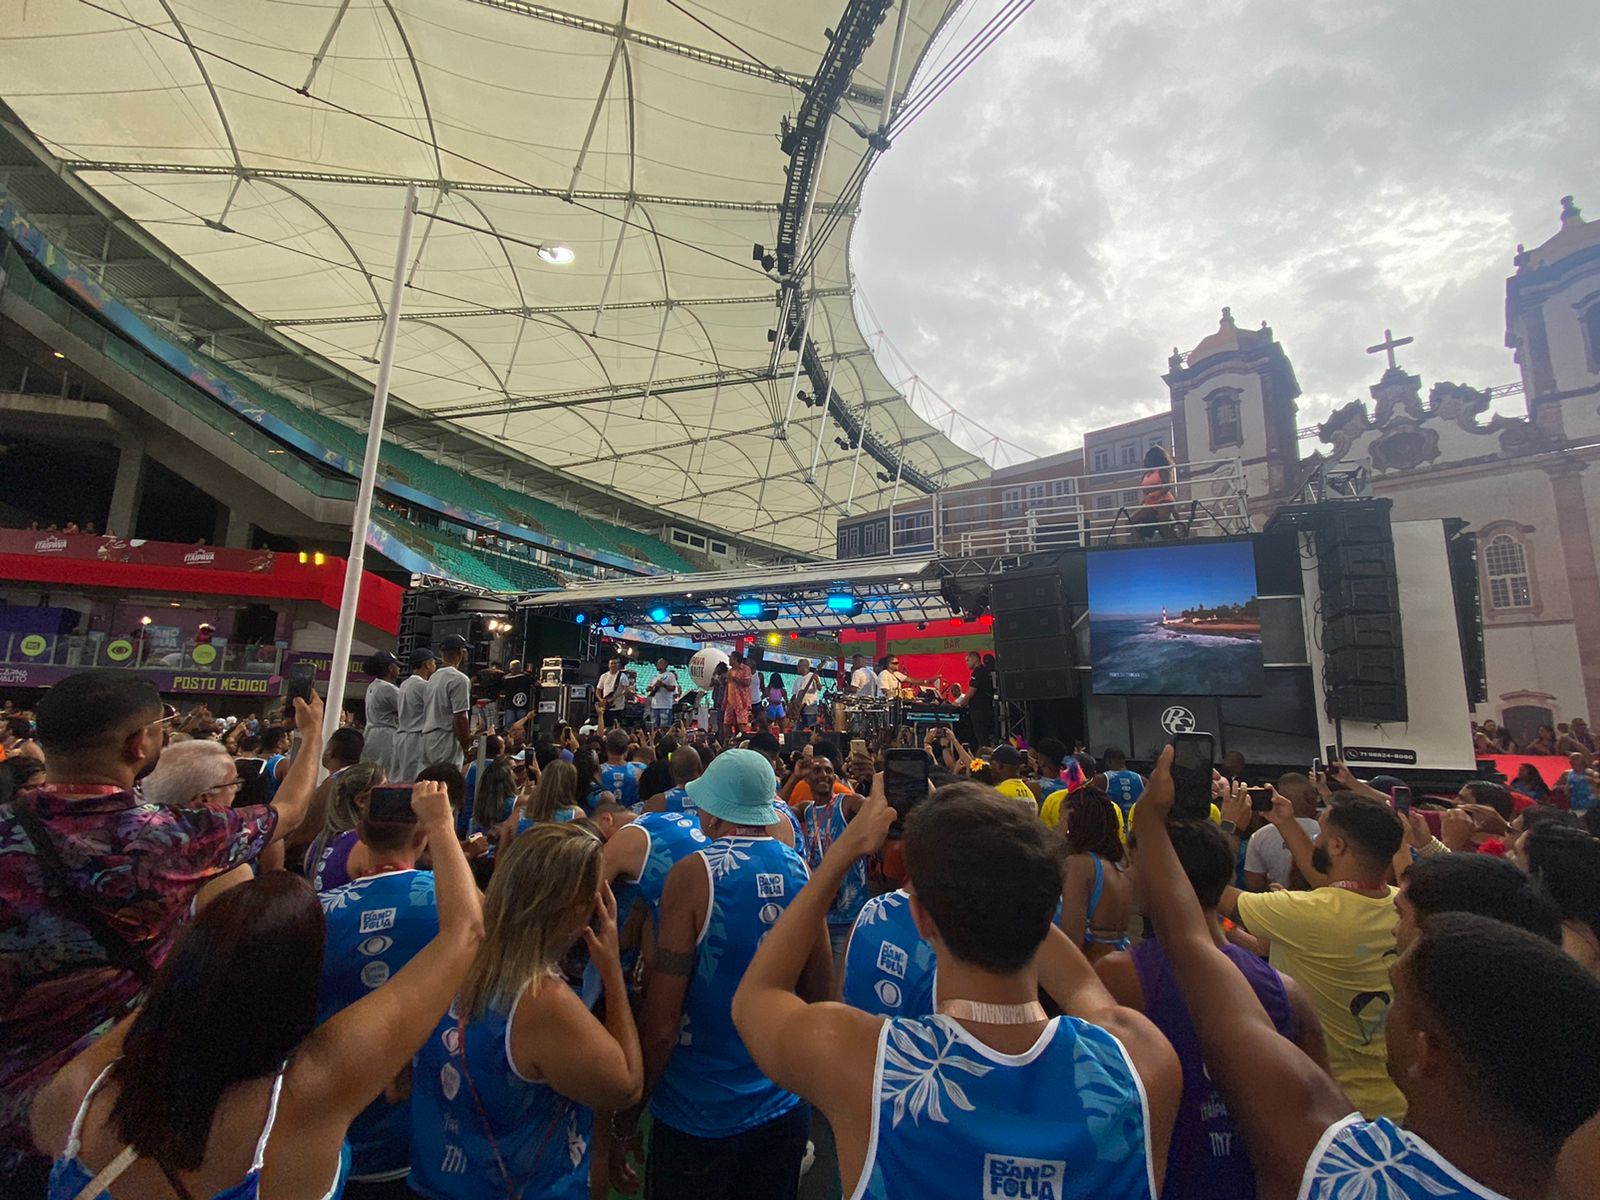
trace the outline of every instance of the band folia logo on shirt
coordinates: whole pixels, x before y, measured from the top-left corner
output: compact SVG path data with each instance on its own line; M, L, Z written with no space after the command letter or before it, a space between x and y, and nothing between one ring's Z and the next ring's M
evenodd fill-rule
M904 979L909 959L907 952L902 948L892 943L885 942L880 947L877 964L879 970L900 979Z
M984 1159L982 1196L987 1200L1002 1198L1009 1200L1063 1200L1061 1189L1065 1178L1065 1161L987 1154Z
M780 874L757 873L756 878L758 897L765 899L783 897L785 893L784 888L784 876Z
M397 910L393 908L367 910L360 915L359 932L364 934L375 933L394 927Z

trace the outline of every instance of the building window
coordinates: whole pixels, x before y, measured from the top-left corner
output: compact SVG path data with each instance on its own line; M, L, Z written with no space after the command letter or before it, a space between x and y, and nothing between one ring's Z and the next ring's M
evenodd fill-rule
M1136 464L1138 460L1138 447L1136 442L1125 442L1119 448L1119 461L1121 466L1131 466Z
M1489 540L1484 551L1484 563L1489 586L1490 606L1496 610L1533 608L1532 589L1525 548L1517 539L1503 532Z
M1063 478L1051 481L1051 496L1057 498L1071 496L1074 492L1074 481L1070 478Z
M1579 303L1579 314L1590 372L1600 372L1600 293L1596 293Z
M1115 495L1102 494L1095 497L1095 509L1099 512L1104 512L1112 510L1116 504L1116 499Z
M850 528L847 532L848 555L852 557L859 555L861 543L861 527L857 526Z
M1111 466L1111 456L1109 448L1102 447L1094 450L1092 469L1094 473L1102 473L1108 471Z
M1225 388L1212 392L1205 400L1209 433L1210 450L1215 450L1243 445L1240 398L1239 389Z
M1021 488L1008 488L1003 490L1001 494L1002 504L1002 516L1016 516L1022 514L1023 508Z

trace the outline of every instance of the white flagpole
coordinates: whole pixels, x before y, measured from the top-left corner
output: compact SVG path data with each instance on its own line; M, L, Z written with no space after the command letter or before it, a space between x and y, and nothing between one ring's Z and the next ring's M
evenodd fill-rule
M374 396L361 475L353 513L351 538L330 673L324 729L324 742L338 727L348 675L348 664L354 633L368 528L376 480L405 279L418 194L415 184L407 187L397 248L389 304L385 319Z

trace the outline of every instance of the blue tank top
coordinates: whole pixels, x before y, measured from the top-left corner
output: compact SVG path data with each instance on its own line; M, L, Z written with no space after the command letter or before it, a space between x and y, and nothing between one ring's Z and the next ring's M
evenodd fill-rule
M629 769L629 764L616 764L606 763L600 768L600 782L605 790L610 791L620 804L626 807L636 807L640 802L637 785L637 775Z
M509 1031L516 1004L507 1015L492 1010L466 1027L464 1043L454 1004L414 1059L411 1107L413 1152L409 1187L432 1200L473 1200L507 1196L507 1175L516 1195L532 1200L587 1200L593 1113L540 1082L520 1077L510 1060ZM552 975L542 986L566 986Z
M328 925L318 996L317 1021L319 1025L379 987L403 967L439 933L433 872L409 869L367 877L319 895ZM408 1103L390 1104L381 1094L351 1124L347 1136L353 1156L352 1175L358 1179L400 1178L408 1168L410 1159L410 1116Z
M1143 992L1145 1013L1174 1046L1182 1066L1183 1088L1169 1153L1162 1200L1252 1200L1256 1196L1255 1169L1227 1106L1206 1071L1199 1037L1170 968L1170 962L1157 940L1148 939L1129 952ZM1232 944L1223 946L1224 953L1244 975L1280 1034L1292 1040L1298 1030L1280 974L1257 956Z
M839 795L822 805L813 804L807 808L805 815L805 841L809 863L814 868L819 865L828 848L844 831L848 824ZM830 926L853 925L869 895L866 857L861 857L853 862L827 914L827 922Z
M804 886L809 871L796 853L773 838L719 838L696 853L708 875L710 897L707 918L699 942L695 972L689 981L678 1044L651 1099L654 1117L679 1131L703 1138L728 1137L768 1123L799 1105L800 1098L769 1081L754 1063L731 1019L731 1000L759 943Z
M1370 1122L1354 1113L1326 1131L1308 1163L1300 1191L1301 1200L1343 1200L1347 1197L1381 1196L1388 1200L1505 1200L1500 1194L1465 1177L1416 1134L1400 1128L1386 1117Z
M110 1074L113 1063L104 1068L88 1090L74 1120L62 1156L55 1161L48 1177L46 1200L75 1200L95 1179L99 1172L91 1172L79 1159L83 1123L93 1100ZM266 1149L276 1118L283 1080L281 1069L274 1081L265 1122L256 1146L251 1167L239 1183L212 1195L211 1200L257 1200ZM350 1146L344 1142L331 1187L322 1195L322 1200L339 1200L343 1193L351 1161ZM92 1200L112 1200L109 1188L123 1172L119 1170L108 1179L107 1186ZM123 1171L137 1159L131 1157L122 1167Z
M276 775L276 768L287 759L288 755L272 755L266 761L263 770L265 778L266 802L271 803L282 782Z
M918 1195L1055 1200L1097 1197L1107 1200L1155 1200L1143 1087L1121 1045L1110 1033L1071 1017L1051 1020L1033 1049L1021 1056L1005 1056L981 1044L951 1018L937 1015L888 1019L880 1036L868 1154L853 1200L897 1200Z
M785 820L793 833L795 850L805 858L805 848L806 842L804 830L801 822L787 802L775 796L773 802L775 811Z
M1144 786L1144 779L1137 772L1127 769L1106 772L1107 792L1123 811L1125 815L1142 793Z
M846 1004L868 1012L890 1017L931 1015L934 1009L935 957L933 948L918 932L913 921L909 895L902 889L866 900L856 921L843 962L842 1000Z
M665 812L698 814L699 808L688 796L686 788L681 786L675 786L664 792Z
M1573 771L1568 774L1567 785L1570 811L1577 813L1584 813L1594 806L1593 784L1586 775L1577 771Z

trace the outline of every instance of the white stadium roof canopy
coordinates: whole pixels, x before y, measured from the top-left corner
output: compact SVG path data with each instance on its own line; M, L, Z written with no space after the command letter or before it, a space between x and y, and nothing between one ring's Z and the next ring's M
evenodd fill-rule
M626 494L678 518L804 552L827 552L853 478L855 511L886 505L900 476L899 496L985 477L989 466L924 421L880 372L853 315L848 250L864 160L870 160L901 5L885 0L301 0L55 0L18 9L0 46L0 97L65 168L242 308L321 361L372 378L406 184L421 188L392 388L406 406L503 444L512 454ZM895 94L900 109L915 67L960 0L903 0L908 8ZM756 244L776 258L771 270L751 256Z

